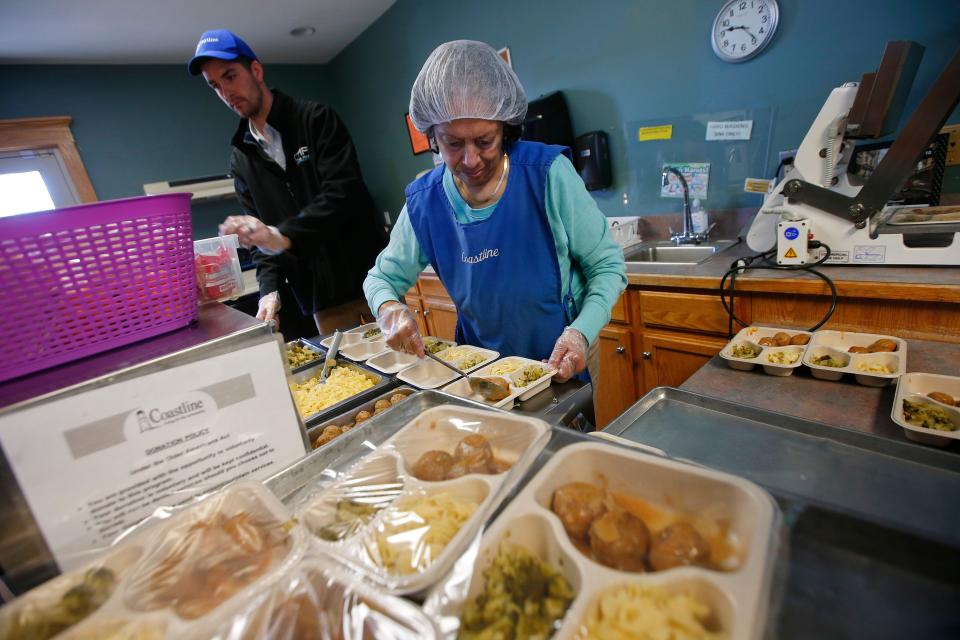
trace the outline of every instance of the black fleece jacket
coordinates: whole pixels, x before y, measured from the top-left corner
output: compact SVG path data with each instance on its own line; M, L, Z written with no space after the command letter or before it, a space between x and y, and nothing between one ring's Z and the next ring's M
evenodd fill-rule
M304 314L311 314L319 310L362 297L362 281L388 239L361 174L355 149L345 125L331 108L318 103L295 99L273 89L273 105L266 121L281 134L286 164L286 171L265 155L249 133L248 119L242 119L232 141L231 168L239 201L244 212L276 227L291 240L291 249L274 257L253 249L261 296L277 290L282 281L288 281Z

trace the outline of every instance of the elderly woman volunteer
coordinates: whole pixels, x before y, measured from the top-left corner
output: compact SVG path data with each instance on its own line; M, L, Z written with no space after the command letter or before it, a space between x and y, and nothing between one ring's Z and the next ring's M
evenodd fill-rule
M445 162L407 187L405 204L386 247L364 281L364 292L390 347L423 356L423 344L412 312L398 301L428 264L432 265L458 308L456 341L536 359L548 359L563 381L584 370L590 358L590 375L597 381L596 349L590 349L627 282L622 252L612 240L605 220L570 162L567 148L518 140L528 103L518 78L492 48L484 43L461 40L442 44L428 57L413 86L409 112L415 126L426 134Z

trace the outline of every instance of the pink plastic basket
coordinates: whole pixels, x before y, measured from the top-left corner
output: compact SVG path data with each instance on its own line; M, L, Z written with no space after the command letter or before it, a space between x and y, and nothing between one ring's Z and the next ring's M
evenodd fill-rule
M197 318L197 306L189 193L114 200L50 211L0 218L0 290L3 300L0 322L0 382L176 329Z

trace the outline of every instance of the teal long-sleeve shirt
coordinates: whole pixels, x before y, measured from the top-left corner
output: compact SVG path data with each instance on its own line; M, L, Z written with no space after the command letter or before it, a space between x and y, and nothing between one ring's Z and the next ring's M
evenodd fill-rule
M560 154L549 167L546 181L545 208L557 251L563 291L571 291L579 313L570 326L581 332L592 345L601 329L609 322L612 308L625 288L627 281L622 250L611 237L606 219L586 189L570 161ZM376 313L385 302L398 300L413 284L429 262L422 251L404 206L394 227L387 247L380 253L362 285L371 310ZM458 222L465 224L489 218L495 212L497 204L481 209L471 209L456 188L449 170L444 168L443 187Z

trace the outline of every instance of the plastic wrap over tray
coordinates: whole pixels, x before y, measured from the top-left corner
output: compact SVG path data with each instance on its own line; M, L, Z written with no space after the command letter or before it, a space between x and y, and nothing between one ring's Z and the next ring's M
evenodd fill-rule
M485 521L512 488L549 439L549 427L541 420L455 405L441 405L421 413L363 459L304 492L296 508L297 515L327 554L394 594L421 594L440 579L470 544Z
M774 568L781 534L779 510L768 494L752 483L724 473L601 443L572 444L554 455L484 532L476 558L464 557L427 598L423 609L439 623L446 637L472 638L536 634L561 638L761 638L767 623Z

